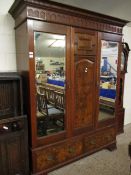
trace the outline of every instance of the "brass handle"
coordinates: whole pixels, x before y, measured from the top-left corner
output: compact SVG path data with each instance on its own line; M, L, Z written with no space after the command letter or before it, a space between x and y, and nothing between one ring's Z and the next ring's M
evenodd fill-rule
M90 143L91 145L95 145L96 143L93 139Z
M70 147L68 150L68 151L70 154L75 153L75 148Z
M52 161L55 160L53 155L48 155L47 158L48 161Z
M108 140L111 140L111 136L109 135L104 137Z

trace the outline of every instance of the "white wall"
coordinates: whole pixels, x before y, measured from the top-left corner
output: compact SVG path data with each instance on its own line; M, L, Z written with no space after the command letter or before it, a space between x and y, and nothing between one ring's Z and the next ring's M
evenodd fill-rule
M131 12L130 14L131 8L130 9L131 5L131 0L125 0L127 1L121 0L52 0L60 3L68 4L67 5L69 4L73 6L79 7L85 9L97 12L108 15L116 17L123 19L127 19L127 20L131 21Z
M126 75L125 82L125 86L124 99L125 115L125 124L131 123L131 52L130 52L128 60L128 71L127 69L128 73ZM131 27L129 27L125 26L123 31L124 37L124 42L126 42L130 45L129 46L131 50Z
M16 59L15 42L15 36L14 25L14 21L12 17L8 14L8 9L9 9L11 5L14 0L10 1L7 3L9 1L0 1L0 72L3 71L15 71L16 69Z

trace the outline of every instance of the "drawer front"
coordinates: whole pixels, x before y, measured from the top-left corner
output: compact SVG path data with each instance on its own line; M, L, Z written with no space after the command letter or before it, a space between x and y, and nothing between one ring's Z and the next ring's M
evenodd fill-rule
M95 134L95 135L87 137L85 137L85 151L87 152L91 152L96 150L104 146L105 145L106 145L114 141L115 141L116 137L116 133L115 128L111 128L104 130Z
M61 163L69 160L77 156L81 155L83 150L83 146L82 141L71 141L67 143L65 142L61 144L52 146L47 148L44 148L35 152L35 156L34 156L36 160L35 159L34 164L36 163L36 169L35 171L37 172L45 170Z

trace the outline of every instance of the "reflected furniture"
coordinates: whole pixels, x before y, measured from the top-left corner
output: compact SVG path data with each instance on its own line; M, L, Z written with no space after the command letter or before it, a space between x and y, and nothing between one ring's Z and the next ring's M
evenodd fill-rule
M37 96L38 108L37 112L41 114L38 114L38 116L39 116L37 120L38 120L38 132L40 132L41 136L43 136L49 134L54 130L55 131L59 130L63 130L64 128L64 123L63 119L64 113L64 94L60 92L52 90L46 89L44 93L37 92ZM48 92L50 91L51 93Z
M58 80L47 79L47 83L60 86L64 86L64 81Z
M124 111L123 104L124 80L129 50L128 45L122 44L122 30L128 21L73 7L50 1L34 0L16 0L9 11L15 20L16 48L17 66L23 77L24 87L24 111L28 116L30 139L29 148L30 146L30 173L36 175L45 175L49 172L69 163L91 154L104 148L112 150L116 148L116 134L123 132ZM48 111L53 109L53 115L48 115ZM62 80L63 85L58 84L58 80ZM59 115L54 111L57 109L61 114ZM55 80L54 83L48 81ZM122 51L126 48L126 52Z
M27 120L27 116L23 114L23 107L22 86L22 81L21 77L18 73L14 72L1 72L0 75L0 174L3 175L13 175L18 174L25 175L29 174L28 156L28 139Z

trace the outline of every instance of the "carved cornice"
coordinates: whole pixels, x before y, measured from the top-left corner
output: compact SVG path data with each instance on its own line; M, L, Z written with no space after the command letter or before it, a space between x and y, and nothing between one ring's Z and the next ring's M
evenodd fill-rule
M85 28L92 29L100 31L102 31L116 33L122 33L122 27L118 27L113 25L100 22L88 20L89 19L73 16L68 15L64 14L61 14L59 13L36 8L28 7L27 10L27 18L30 18L37 19L49 22L57 23L61 24L70 25L72 26Z
M32 18L36 19L35 18L37 19L46 20L46 13L48 13L44 10L32 8L27 8L27 17Z
M27 10L26 14L26 18L36 19L44 21L62 24L69 25L76 27L80 27L84 28L93 29L95 30L109 32L121 34L122 32L122 28L128 21L123 20L116 18L100 14L86 10L83 10L78 8L60 4L59 3L41 0L17 0L13 5L9 11L14 18L18 20L18 16L22 13L24 8L28 9ZM18 25L18 22L17 23L16 25ZM19 21L19 22L23 22L21 21Z

